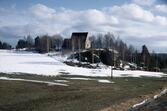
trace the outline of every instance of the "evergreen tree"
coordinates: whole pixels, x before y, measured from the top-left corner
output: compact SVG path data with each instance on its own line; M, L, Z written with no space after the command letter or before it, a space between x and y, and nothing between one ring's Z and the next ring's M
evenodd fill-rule
M5 42L3 42L2 47L2 49L11 49L11 45Z
M0 49L2 49L2 42L0 40Z
M34 45L34 40L33 39L29 34L26 39L27 47L29 49L31 49Z
M35 48L38 52L40 48L40 37L38 35L35 39Z
M17 49L26 48L27 48L27 42L25 40L21 39L20 39L17 44L16 47Z
M150 54L145 44L144 46L143 44L142 49L141 56L141 60L143 67L147 70L148 70L150 59Z

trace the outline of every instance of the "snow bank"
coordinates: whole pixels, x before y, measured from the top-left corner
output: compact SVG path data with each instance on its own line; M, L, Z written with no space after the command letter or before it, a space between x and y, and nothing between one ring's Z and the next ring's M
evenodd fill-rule
M100 79L96 81L99 81L97 82L104 83L116 83L108 80L103 79Z
M160 107L164 106L162 104L165 104L163 103L164 101L160 99L161 100L155 101L159 98L164 96L163 95L167 94L167 89L165 88L164 90L159 93L161 94L156 95L152 98L145 99L145 100L140 103L138 103L134 105L133 106L130 110L127 111L136 111L139 109L137 108L143 107L147 107L148 109L148 106L153 106L153 104L156 105L157 105L157 106L154 107L157 107L156 109L158 110L158 106L159 105L160 105ZM159 104L162 103L161 104L161 105Z
M65 83L70 81L64 80L53 80L56 82L64 82Z
M86 78L82 78L75 77L71 78L66 78L66 79L79 80L93 80L95 79Z
M68 78L65 79L78 80L84 80L89 81L87 80L92 80L96 81L100 83L116 83L109 80L105 79L100 79L86 78L81 77L83 78L73 77L72 78L68 77Z
M154 96L154 99L156 99L160 97L165 94L167 94L167 89L165 89L159 94Z
M45 81L33 80L23 79L15 78L1 77L0 76L0 80L6 80L13 81L17 81L30 82L37 83L48 84L48 86L56 85L65 86L69 86L66 84L58 83Z
M144 104L146 104L146 103L148 100L147 99L145 100L140 103L133 105L133 108L140 106Z
M111 70L110 67L103 67L100 69L91 69L79 67L75 67L69 66L63 63L63 57L57 56L51 57L46 54L41 54L23 51L18 51L0 50L0 72L9 73L26 73L33 74L46 75L50 75L54 76L63 74L72 75L86 76L97 77L109 77L110 75ZM166 75L163 73L154 72L140 71L126 71L114 70L113 73L114 73L113 76L116 77L139 77L143 76L152 77L162 77Z

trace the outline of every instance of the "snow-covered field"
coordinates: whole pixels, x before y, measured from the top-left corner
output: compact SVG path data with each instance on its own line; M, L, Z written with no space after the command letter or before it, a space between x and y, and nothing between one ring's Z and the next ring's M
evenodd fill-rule
M53 58L46 55L48 54L41 54L29 52L21 51L17 51L11 50L13 51L5 50L0 50L0 72L9 73L25 73L43 75L50 75L54 76L63 74L72 75L77 75L88 76L97 77L95 76L105 77L110 76L111 69L108 67L104 67L100 69L90 69L86 68L76 67L69 66L63 63L61 57L59 56L56 57L56 56ZM163 73L154 72L140 71L126 71L114 70L113 73L114 73L113 76L116 77L138 77L142 76L157 77L162 77L166 75Z

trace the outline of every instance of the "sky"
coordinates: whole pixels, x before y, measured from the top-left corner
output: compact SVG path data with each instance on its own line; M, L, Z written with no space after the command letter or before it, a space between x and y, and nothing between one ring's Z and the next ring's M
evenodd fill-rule
M0 0L0 40L8 42L14 45L17 43L18 39L30 34L32 37L36 37L38 35L49 34L47 35L61 34L66 38L70 37L72 32L81 31L87 31L91 34L107 33L110 32L123 39L126 43L134 45L138 50L142 45L146 44L146 45L150 51L158 52L167 53L167 0Z

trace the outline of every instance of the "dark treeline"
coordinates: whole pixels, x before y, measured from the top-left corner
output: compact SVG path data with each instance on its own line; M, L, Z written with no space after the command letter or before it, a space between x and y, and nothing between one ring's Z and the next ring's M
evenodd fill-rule
M11 49L12 47L9 43L5 42L1 42L0 40L0 49Z
M118 37L111 33L107 33L105 34L99 34L90 36L89 38L91 42L91 48L98 49L102 49L100 48L107 49L111 49L118 52L119 54L119 60L120 60L137 64L137 66L144 68L146 70L157 71L159 70L167 67L167 55L165 54L163 54L149 53L149 51L145 45L143 45L142 50L141 52L140 52L131 45L126 44L125 42ZM55 35L51 36L47 35L39 36L33 39L30 35L26 37L24 37L24 39L19 40L16 47L18 49L26 48L28 50L35 50L41 53L43 53L51 51L60 51L62 48L63 40L64 40L62 36L60 35ZM3 43L0 42L0 47L1 47Z
M92 42L92 48L103 48L112 49L118 52L119 54L119 58L120 60L129 62L137 64L137 66L141 67L145 70L156 71L160 71L158 70L163 69L167 67L167 54L163 54L149 53L149 51L145 45L142 46L142 51L140 52L136 49L135 49L133 45L129 45L127 44L118 37L117 37L111 33L106 33L108 34L99 34L95 36L96 35L91 36L90 38Z
M130 45L128 46L127 44L118 37L117 37L111 33L106 33L108 34L99 34L95 36L96 35L91 36L90 38L92 42L92 48L103 48L112 49L120 53L119 54L120 59L124 61L135 62L135 57L134 59L135 53L139 52L136 50L135 49L132 45Z
M155 71L156 70L160 70L158 69L156 68L158 68L162 69L166 69L167 67L167 54L165 54L161 53L163 54L159 53L161 54L157 53L159 54L153 53L151 55L150 66L155 67L156 67Z
M27 48L30 49L34 47L34 42L33 38L29 35L26 37L23 38L25 39L20 39L17 44L16 46L16 50L17 49Z
M53 51L57 50L55 51L61 50L62 45L63 41L63 37L60 35L55 35L51 36L47 35L37 36L34 40L30 35L26 37L23 38L25 39L20 39L17 44L16 49L20 49L25 48L28 50L35 50L39 52L43 52L41 53L46 52Z
M42 52L56 51L60 51L62 47L63 41L63 37L60 35L55 35L51 36L46 35L39 37L39 36L35 38L35 47L37 51Z
M146 46L144 45L142 48L142 52L140 53L138 53L138 62L137 64L141 66L146 70L156 71L160 71L162 69L166 69L167 67L167 54L155 53L156 52L149 53L149 52Z

